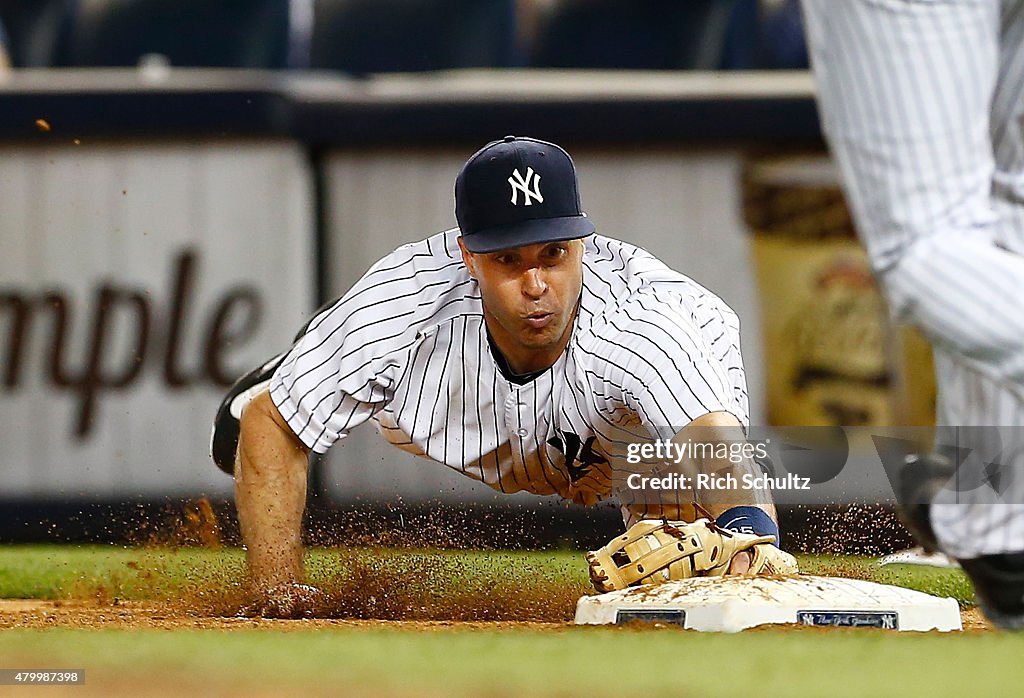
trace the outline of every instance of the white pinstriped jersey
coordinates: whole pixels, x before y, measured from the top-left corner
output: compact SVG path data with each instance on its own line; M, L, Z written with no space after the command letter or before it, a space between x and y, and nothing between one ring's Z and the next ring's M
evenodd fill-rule
M271 396L289 425L305 444L320 454L357 425L373 417L389 442L416 455L425 455L505 493L555 494L587 505L611 496L617 472L622 472L627 444L638 439L669 438L695 418L710 412L728 411L747 427L748 406L736 315L716 296L637 247L595 234L586 240L580 307L569 345L554 365L521 385L503 375L489 345L478 286L462 262L455 229L403 247L377 262L345 296L315 317L271 380Z
M938 423L945 426L1016 427L1003 430L999 463L1015 471L1024 465L1024 302L1024 79L1024 0L802 0L823 122L833 154L842 169L846 194L860 234L897 317L922 328L935 348L939 392ZM1019 550L1024 539L1024 479L1011 476L1009 489L996 504L992 488L978 488L958 494L958 502L932 508L932 521L946 550L959 557ZM973 451L984 452L986 444L970 444Z

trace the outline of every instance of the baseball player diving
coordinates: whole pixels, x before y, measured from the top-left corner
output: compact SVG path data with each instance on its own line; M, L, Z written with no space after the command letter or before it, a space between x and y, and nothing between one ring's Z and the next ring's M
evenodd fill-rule
M768 489L759 487L706 490L683 485L702 472L734 481L760 471L752 458L734 456L749 419L736 316L718 297L633 245L596 234L593 222L581 211L575 167L569 155L556 144L511 135L486 145L466 162L455 180L456 228L401 247L372 266L344 296L320 310L303 329L290 350L242 378L225 397L215 421L211 452L218 466L235 477L237 506L253 591L268 602L257 612L267 615L292 615L304 589L300 527L306 496L308 455L324 452L356 426L372 418L385 438L401 449L436 460L499 491L556 495L583 505L618 497L628 531L588 557L591 577L598 591L686 576L796 572L795 560L777 547L779 532ZM677 487L644 489L665 467L675 469ZM727 449L692 448L696 442L731 446Z

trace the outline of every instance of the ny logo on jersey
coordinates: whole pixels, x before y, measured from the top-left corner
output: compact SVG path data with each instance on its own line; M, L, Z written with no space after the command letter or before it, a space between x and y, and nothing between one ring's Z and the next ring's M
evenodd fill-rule
M532 167L528 167L524 177L516 167L508 181L511 186L511 203L518 206L518 193L522 192L525 206L530 206L535 199L538 203L543 203L544 199L540 191L540 175L534 172Z
M575 483L585 476L594 464L608 464L607 459L593 450L596 442L596 436L591 436L584 443L578 435L560 430L560 434L553 437L546 442L564 455L569 476L571 482ZM575 462L579 459L579 465Z

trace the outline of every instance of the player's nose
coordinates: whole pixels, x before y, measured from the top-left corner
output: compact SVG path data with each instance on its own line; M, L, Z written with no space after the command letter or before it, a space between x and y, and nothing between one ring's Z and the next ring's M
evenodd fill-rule
M533 298L539 298L546 292L548 285L541 269L534 267L525 271L522 281L522 287L524 295Z

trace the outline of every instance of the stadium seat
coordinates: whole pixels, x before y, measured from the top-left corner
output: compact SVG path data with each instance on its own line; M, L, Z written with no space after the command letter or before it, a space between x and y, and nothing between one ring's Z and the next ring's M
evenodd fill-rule
M737 0L555 0L542 20L529 62L533 67L671 70L676 69L717 69L721 67L726 33Z
M809 63L799 0L774 0L770 2L760 2L756 0L737 0L726 33L721 69L789 70L808 69Z
M2 19L0 19L0 68L5 70L11 66L10 58L8 52L8 47L9 41L3 23Z
M473 67L507 67L517 64L515 8L515 0L315 0L309 67L317 69L339 70L354 74L425 71Z
M809 69L809 59L802 15L798 0L785 0L770 7L762 8L760 19L760 30L759 43L761 50L759 67L769 69Z
M75 2L74 0L0 0L0 20L7 34L7 51L14 67L50 67L57 63L58 48L66 31Z
M725 31L720 68L726 70L748 70L760 67L762 49L760 45L761 23L761 0L737 0Z
M289 0L80 0L72 25L65 58L67 66L134 66L147 54L162 54L172 66L275 69L288 67L290 31Z

